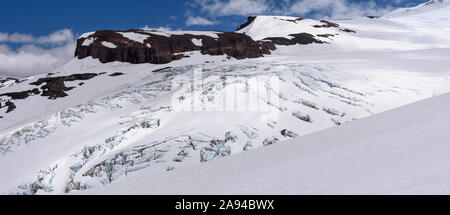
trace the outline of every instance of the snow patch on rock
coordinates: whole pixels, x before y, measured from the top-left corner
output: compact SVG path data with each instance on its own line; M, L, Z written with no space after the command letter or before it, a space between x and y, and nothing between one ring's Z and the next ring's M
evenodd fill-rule
M87 38L87 40L86 38L82 44L82 46L88 46L92 44L95 40L97 38Z
M117 46L110 42L102 41L104 42L101 42L102 45L106 47L114 49L115 48L117 48Z
M200 46L203 46L202 39L197 39L193 38L192 41L194 45L202 47Z
M144 42L149 36L150 35L141 34L133 32L117 32L120 34L125 37L129 39L140 43L144 43Z

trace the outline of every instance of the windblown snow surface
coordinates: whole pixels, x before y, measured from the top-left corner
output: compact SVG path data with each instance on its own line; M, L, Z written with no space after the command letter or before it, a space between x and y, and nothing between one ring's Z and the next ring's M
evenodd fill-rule
M310 33L326 43L305 45L277 46L277 50L262 58L241 60L229 59L225 56L209 56L196 52L183 53L191 57L163 65L117 63L102 64L93 58L76 59L54 71L52 76L64 76L82 73L94 73L99 75L89 80L66 82L67 87L76 87L66 92L69 96L52 100L38 95L15 101L16 109L9 113L1 107L0 130L0 194L84 194L101 193L160 194L181 193L185 194L258 193L264 194L281 193L422 193L447 192L446 188L449 168L448 155L448 96L439 97L379 115L379 113L435 96L450 92L450 40L449 3L437 1L414 8L400 10L376 19L335 20L339 27L322 27L325 23L321 21L288 17L261 16L240 31L258 40L270 37L290 37L289 34ZM30 83L47 75L39 75L15 82L5 81L0 88L0 94L30 90ZM175 32L159 32L169 35Z

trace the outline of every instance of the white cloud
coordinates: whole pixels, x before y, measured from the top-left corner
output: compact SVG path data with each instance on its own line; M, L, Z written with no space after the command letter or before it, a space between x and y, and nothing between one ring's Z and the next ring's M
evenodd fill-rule
M238 15L242 16L253 15L261 14L270 11L271 5L267 0L228 0L224 1L220 0L196 0L195 3L196 7L199 7L201 11L205 12L212 16L221 16Z
M28 34L14 33L10 34L6 33L1 33L0 31L0 42L19 43L24 43L45 44L59 44L69 42L73 40L74 36L71 30L67 29L63 29L52 33L48 35L37 37Z
M13 53L13 52L9 47L9 46L2 44L0 44L0 53L7 54Z
M3 42L20 43L30 43L34 42L35 38L33 36L26 34L15 33L11 34L6 36L8 36L6 41Z
M8 37L9 35L5 33L1 33L0 31L0 42L4 42L8 40Z
M150 27L146 25L147 26L145 26L140 29L145 30L149 30L164 31L173 31L173 29L171 29L171 28L167 26L165 27L161 26L156 28L154 27Z
M205 18L199 17L188 17L187 22L186 20L186 24L187 26L196 25L212 25L216 24L216 22L209 20Z
M230 0L230 1L224 4L222 10L221 8L221 13L224 15L244 15L242 16L254 14L263 13L269 10L269 3L264 0Z
M364 1L352 3L347 0L300 0L298 1L292 2L288 8L284 8L281 12L286 14L293 15L305 15L309 13L313 13L315 18L351 18L360 16L371 15L382 15L393 9L389 6L381 7L373 1Z
M31 35L15 33L10 34L0 33L0 42L23 44L14 50L6 44L0 44L0 77L24 77L39 74L43 74L51 72L56 68L70 61L73 57L76 45L73 34L70 30L64 29L45 36L35 37ZM50 48L44 48L50 46Z
M279 1L276 5L273 0L195 0L191 7L195 10L199 10L211 17L229 16L236 15L240 16L255 15L286 15L303 16L312 15L316 18L351 18L359 16L372 15L382 15L394 9L394 7L390 4L398 4L404 0L387 1L387 5L381 6L372 0L364 1L352 2L348 0L287 0Z
M74 36L71 30L67 29L63 29L55 32L47 36L42 36L36 39L36 42L42 44L57 44L66 43L74 40Z

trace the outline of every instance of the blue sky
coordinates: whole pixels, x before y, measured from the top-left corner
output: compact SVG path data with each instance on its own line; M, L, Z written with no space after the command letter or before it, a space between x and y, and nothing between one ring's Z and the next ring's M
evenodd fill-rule
M145 26L158 27L162 26L177 29L210 29L232 31L244 20L247 15L265 14L301 15L312 17L323 15L328 16L332 15L330 10L333 6L332 2L337 0L291 1L290 7L297 2L301 2L305 5L311 5L311 2L324 2L322 7L318 6L317 10L306 13L300 10L298 14L291 11L275 11L288 1L257 0L253 1L237 0L212 1L197 0L193 1L171 0L156 1L142 0L82 0L72 1L50 0L2 0L0 11L0 32L14 32L31 34L39 36L62 29L71 29L75 34L102 29L118 29L139 28ZM364 5L372 2L376 4L373 8L374 13L383 12L383 8L409 6L417 4L426 0L377 0L371 1L349 0L347 4ZM190 17L201 18L217 24L211 25L195 25L187 26L186 22ZM256 2L252 4L242 4L242 9L238 3L233 10L232 5L227 11L227 2ZM220 9L214 9L214 5L219 5ZM264 5L259 8L252 5ZM370 14L370 9L363 7ZM221 1L225 4L215 4ZM265 11L265 4L269 7Z
M0 4L0 63L0 76L25 76L50 71L72 59L77 35L87 32L105 29L111 29L115 30L146 27L191 30L210 30L233 31L241 24L246 21L246 17L250 15L288 15L301 17L330 19L349 18L368 15L382 15L397 8L414 6L428 0L193 0L189 1L173 0L152 1L148 0L78 0L74 1L66 0L2 0Z

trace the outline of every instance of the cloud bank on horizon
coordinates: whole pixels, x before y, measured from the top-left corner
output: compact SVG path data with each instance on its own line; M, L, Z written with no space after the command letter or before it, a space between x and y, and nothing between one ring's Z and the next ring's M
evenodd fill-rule
M16 33L9 34L0 32L0 76L20 78L38 74L48 73L52 71L56 68L66 63L72 59L75 47L75 40L74 35L70 29L63 29L45 36L35 37L33 35ZM12 48L12 45L17 46L17 48Z
M185 8L184 21L180 21L185 27L198 26L215 26L223 24L221 18L232 17L243 17L251 15L286 15L319 18L329 19L350 18L368 15L383 15L401 6L412 6L409 4L417 4L417 1L399 0L371 0L367 1L351 0L283 0L279 1L271 0L194 0L181 6ZM58 67L65 64L73 58L74 51L76 44L76 39L72 30L68 29L62 29L51 33L47 35L37 37L30 34L17 33L13 32L1 32L0 28L0 77L14 77L19 78L39 74L49 73ZM169 26L156 28L159 29L168 29Z
M373 15L378 16L383 15L397 8L401 5L408 5L412 1L404 0L381 0L382 4L374 0L364 1L338 0L284 0L280 1L270 0L195 0L189 5L191 10L200 12L205 17L195 17L202 20L202 22L193 23L188 21L188 25L209 25L215 21L209 21L218 17L231 16L267 15L282 15L297 16L327 19L334 19L353 18L362 16ZM188 20L195 18L191 16L187 15Z

